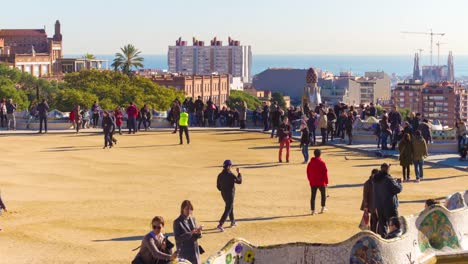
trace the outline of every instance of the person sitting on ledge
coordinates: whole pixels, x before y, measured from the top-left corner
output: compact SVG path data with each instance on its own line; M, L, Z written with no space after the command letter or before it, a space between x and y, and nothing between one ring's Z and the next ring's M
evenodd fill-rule
M403 234L402 233L401 228L400 230L401 225L400 221L398 217L393 217L391 218L390 218L388 226L388 233L385 238L386 239L391 239L399 237Z
M440 201L438 201L434 199L429 199L427 200L426 200L425 204L425 208L431 207L432 206L441 204L438 202Z

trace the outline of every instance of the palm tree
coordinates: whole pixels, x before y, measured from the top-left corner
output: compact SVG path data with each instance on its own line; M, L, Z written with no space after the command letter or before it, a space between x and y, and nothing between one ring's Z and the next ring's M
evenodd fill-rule
M83 55L82 57L83 59L92 60L97 58L92 54L88 53L87 53Z
M144 66L142 63L144 59L138 55L142 52L137 49L131 44L129 44L121 48L122 53L117 53L115 54L115 58L111 66L113 66L115 70L121 69L123 73L129 75L131 71L132 67L139 68L143 68Z

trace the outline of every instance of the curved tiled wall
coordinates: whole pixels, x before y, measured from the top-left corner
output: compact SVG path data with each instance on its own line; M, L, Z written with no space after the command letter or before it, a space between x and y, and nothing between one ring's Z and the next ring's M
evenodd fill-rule
M411 264L422 263L433 263L434 257L438 255L443 256L461 254L462 258L467 258L468 248L468 190L463 193L456 193L448 196L444 206L437 205L426 209L418 214L403 218L405 232L401 237L388 240L383 239L379 236L369 231L363 231L342 242L334 244L293 243L269 246L256 246L241 238L232 239L224 248L209 258L204 264L229 264L296 263L301 264L324 263L349 263L353 264L376 263L407 263Z

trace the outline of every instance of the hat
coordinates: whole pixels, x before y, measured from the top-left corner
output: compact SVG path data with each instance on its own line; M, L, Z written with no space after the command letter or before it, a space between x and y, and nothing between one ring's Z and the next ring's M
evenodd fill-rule
M231 160L225 160L223 164L223 167L225 167L229 166L233 164Z
M388 168L392 165L388 163L387 163L383 163L381 166L381 168Z

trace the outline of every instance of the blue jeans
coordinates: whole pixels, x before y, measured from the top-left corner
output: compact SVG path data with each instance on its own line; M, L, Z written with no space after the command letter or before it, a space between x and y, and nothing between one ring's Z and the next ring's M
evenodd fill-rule
M195 118L196 120L195 116L195 113L191 112L189 114L189 126L194 126L195 124Z
M388 149L387 143L388 135L387 133L383 132L381 134L381 146L382 150Z
M415 171L416 179L422 179L423 177L423 169L424 161L422 160L416 160L418 161L414 161L414 165Z
M465 137L464 135L462 136L458 136L458 149L460 153L466 143Z
M309 146L307 144L303 144L305 145L302 145L302 153L304 157L304 162L307 162L309 159Z

